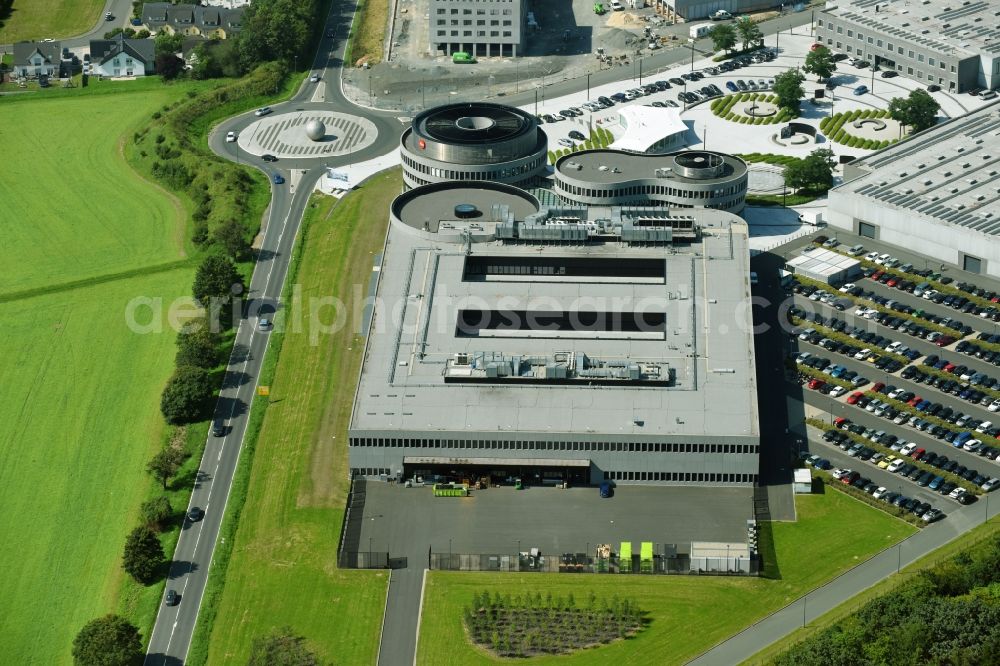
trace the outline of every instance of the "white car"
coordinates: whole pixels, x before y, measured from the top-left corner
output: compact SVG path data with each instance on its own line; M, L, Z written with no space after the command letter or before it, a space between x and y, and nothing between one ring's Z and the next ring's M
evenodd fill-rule
M910 442L903 447L900 451L901 454L905 456L910 456L917 447L916 443Z
M272 109L270 107L266 106L256 110L254 113L255 116L260 117L271 113Z
M839 397L845 393L847 389L842 386L838 385L831 390L829 395L832 397Z
M868 357L871 353L871 349L866 348L854 354L853 358L857 360L862 360Z
M226 138L226 142L234 142L236 141L238 136L236 132L234 131L229 131L227 134Z
M315 83L320 81L320 76L318 73L314 73L314 74L310 76L310 82L311 82Z
M980 486L982 490L989 492L997 488L1000 484L1000 479L994 477L989 479Z
M987 420L982 422L975 430L980 433L984 433L988 430L993 427L993 423Z
M876 489L872 495L874 499L880 499L884 496L889 492L887 488L881 486Z
M923 292L922 298L930 300L940 292L934 289L928 289Z
M868 261L876 262L879 257L879 253L876 251L872 251L865 255L864 259Z
M839 292L844 293L846 293L855 287L855 283L848 283L839 288Z
M963 450L970 452L977 452L981 448L982 444L980 440L976 439L969 439L963 446Z
M611 0L609 5L613 11L624 11L624 6L617 0Z
M991 412L997 412L1000 408L1000 399L996 399L988 405L987 409Z
M888 465L887 471L891 473L896 473L906 464L904 460L898 458Z
M882 254L877 257L873 262L878 265L883 265L887 263L891 259L891 255L887 254Z
M891 343L886 347L886 351L893 353L897 352L903 345L901 341L896 341Z

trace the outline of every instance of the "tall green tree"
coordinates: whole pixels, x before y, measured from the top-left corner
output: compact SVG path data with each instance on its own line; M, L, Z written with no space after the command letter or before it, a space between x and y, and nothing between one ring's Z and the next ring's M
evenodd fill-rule
M142 655L142 640L138 629L124 618L112 613L103 617L92 620L83 627L74 639L72 649L75 666L132 666L138 663Z
M140 509L141 515L145 525L155 530L161 531L166 523L170 518L172 514L172 508L167 497L162 495L155 498L143 502Z
M215 230L213 236L215 241L226 253L231 258L235 260L239 260L248 254L250 247L246 237L246 231L243 225L236 220L230 219L218 225Z
M291 62L298 56L304 56L310 35L310 27L316 22L318 5L317 0L254 0L244 11L242 29L237 38L241 64L245 72L266 61L279 60Z
M836 68L835 62L833 61L831 52L826 46L819 46L818 48L811 50L807 53L803 67L804 72L813 74L822 79L829 78Z
M173 447L167 447L156 453L147 465L147 472L161 482L164 490L167 490L167 482L176 474L184 460L185 456L183 452Z
M174 374L168 381L161 396L161 411L168 423L173 424L189 423L200 419L204 414L213 394L213 385L209 373L203 368L192 366L181 366L176 369Z
M123 555L123 569L139 583L146 584L153 581L159 568L163 563L165 555L157 535L148 526L138 526L127 537Z
M205 320L196 320L185 325L177 339L178 352L175 361L177 367L189 365L207 369L211 369L218 365L221 360L219 351L220 337L218 333L214 332Z
M785 166L784 177L786 186L796 190L805 189L818 192L827 190L832 186L833 180L832 166L826 154L817 150L806 157L791 163Z
M737 40L737 35L736 30L731 23L722 23L712 27L708 34L712 40L714 50L730 52L736 46Z
M758 25L747 16L736 21L736 30L742 43L742 49L745 51L754 46L763 45L763 34Z
M228 298L236 294L242 293L244 289L243 281L237 270L235 265L229 258L217 255L209 255L203 260L196 273L193 288L193 295L196 301L203 306L208 306L212 298Z
M905 98L891 98L888 109L890 116L902 124L911 128L913 132L918 132L936 125L937 116L940 106L930 93L922 89L915 89Z
M267 635L253 640L248 666L318 666L320 662L316 655L306 646L304 637L296 634L291 627L286 627L273 631Z
M783 108L791 110L797 114L800 101L805 94L801 84L806 80L801 72L797 69L790 69L775 76L775 81L772 89L777 98L778 105Z

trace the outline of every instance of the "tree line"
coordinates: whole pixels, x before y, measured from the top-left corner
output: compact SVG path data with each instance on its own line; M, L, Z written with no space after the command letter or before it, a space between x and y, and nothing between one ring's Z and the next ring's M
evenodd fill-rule
M772 661L776 666L851 666L858 664L877 666L920 664L976 666L990 666L1000 663L1000 536L994 535L991 539L925 570L893 591L868 602L856 612L789 649Z

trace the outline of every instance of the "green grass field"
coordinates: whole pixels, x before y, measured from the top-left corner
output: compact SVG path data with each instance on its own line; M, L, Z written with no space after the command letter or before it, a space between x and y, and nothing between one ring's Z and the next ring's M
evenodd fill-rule
M364 341L348 327L336 334L320 336L316 345L310 341L310 327L306 324L300 332L285 331L270 397L255 452L248 493L242 511L207 651L208 664L245 663L251 641L271 628L288 625L306 638L324 660L340 664L373 664L377 650L387 581L385 572L337 569L336 556L347 485L346 433ZM334 198L314 196L307 216L297 283L301 290L302 303L289 302L306 323L310 320L309 298L336 295L349 299L360 279L364 294L374 255L382 249L388 204L401 188L399 170L377 176L334 207ZM192 661L198 663L202 657L192 654ZM332 315L327 307L322 321Z
M0 43L10 44L24 40L40 40L44 38L52 38L56 39L75 36L89 31L96 22L105 4L103 0L15 0L9 18L1 19L4 23L0 29ZM117 21L108 27L121 24Z
M127 302L138 294L169 300L187 291L192 271L184 269L3 304L4 334L0 340L0 355L4 360L4 400L0 402L0 483L0 559L13 567L5 585L5 629L0 632L0 649L9 663L68 664L71 639L83 624L97 615L118 610L123 578L120 567L121 548L152 482L144 472L145 462L160 443L164 426L158 410L159 393L173 366L173 335L137 335L125 329L123 313Z
M0 232L7 252L0 295L5 332L0 341L5 399L0 402L0 495L0 559L14 566L5 588L6 609L0 645L6 663L69 664L71 639L85 622L107 612L124 612L147 634L162 585L140 588L126 579L119 565L125 535L136 523L140 503L150 494L153 482L143 468L167 434L159 410L159 393L173 367L174 335L168 326L163 333L139 334L126 327L126 306L136 296L162 300L165 305L189 292L194 269L184 261L185 213L156 185L140 180L119 156L119 142L156 109L187 90L183 85L163 88L153 79L141 86L61 91L51 98L37 95L0 100L5 123L0 131L7 155L16 155L0 180Z
M420 631L417 663L436 666L496 663L502 660L491 657L468 642L461 621L462 608L469 603L474 592L487 590L513 594L531 592L574 595L579 601L592 589L598 597L618 595L635 599L652 621L636 638L566 656L533 658L529 664L678 664L686 661L855 564L915 531L912 527L841 494L832 492L821 495L797 497L798 522L771 525L780 579L679 576L673 577L543 574L491 574L456 572L434 572L428 576Z
M17 160L9 160L0 183L0 229L6 251L4 277L0 297L8 293L142 268L182 258L185 251L185 225L177 223L184 211L162 189L137 175L121 157L119 138L126 138L159 107L177 97L183 86L159 86L133 95L129 93L64 95L48 98L39 93L3 100L4 127L0 130L0 138L8 155L17 155ZM72 124L59 121L71 117Z

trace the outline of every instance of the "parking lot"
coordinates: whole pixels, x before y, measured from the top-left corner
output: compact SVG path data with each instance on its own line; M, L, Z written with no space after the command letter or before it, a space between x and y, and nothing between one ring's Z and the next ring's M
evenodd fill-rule
M698 541L740 542L746 539L746 521L753 517L752 488L694 488L630 486L617 488L611 498L599 498L598 488L573 488L531 487L521 490L505 487L476 491L468 498L434 497L429 486L407 487L382 483L368 483L361 530L356 548L425 559L429 548L436 552L471 553L511 553L537 548L544 554L592 552L595 544L650 541L659 544Z
M876 485L947 511L1000 485L999 441L1000 356L991 341L996 329L992 299L1000 297L990 280L954 279L939 275L943 267L881 247L866 247L866 262L895 265L890 276L906 268L899 278L888 279L872 270L842 291L834 287L823 290L831 295L821 300L809 286L798 285L785 304L796 326L787 329L789 361L806 379L800 384L790 384L789 417L793 424L809 416L822 420L831 433L815 428L800 428L808 443L809 452L827 459L831 466L852 469ZM883 457L898 457L893 473L877 466ZM844 296L857 303L835 307ZM961 295L950 296L951 288L962 287ZM855 240L845 236L841 251ZM785 252L788 256L799 253L801 246ZM971 492L961 498L962 485ZM896 254L895 263L885 254Z

